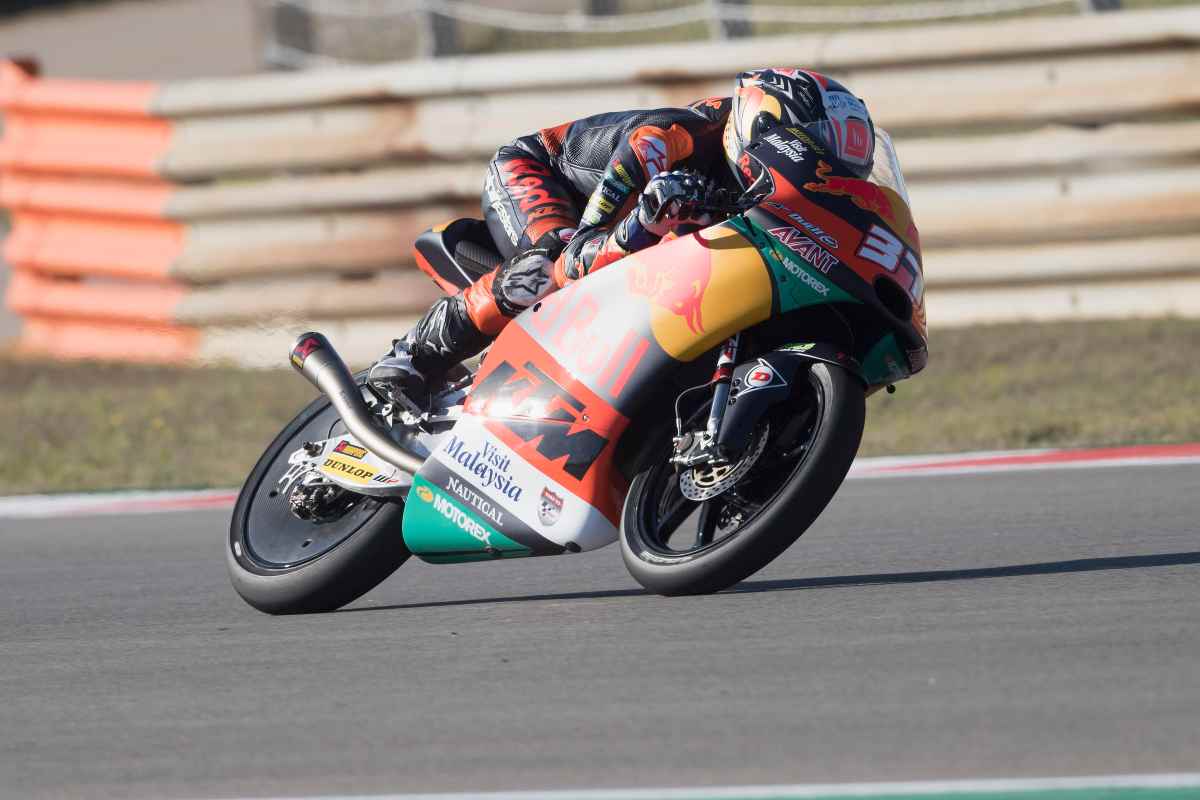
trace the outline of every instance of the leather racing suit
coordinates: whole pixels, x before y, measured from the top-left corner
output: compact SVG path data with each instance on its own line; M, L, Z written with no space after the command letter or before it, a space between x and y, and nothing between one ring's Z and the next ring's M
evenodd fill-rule
M679 169L698 174L718 185L733 186L733 178L722 149L722 135L732 105L729 98L709 98L684 107L604 113L538 131L499 148L488 168L481 202L489 231L505 261L456 296L439 299L405 340L415 368L427 376L440 374L456 363L482 350L512 318L547 294L634 251L656 243L664 231L648 230L636 212L641 191L659 174Z

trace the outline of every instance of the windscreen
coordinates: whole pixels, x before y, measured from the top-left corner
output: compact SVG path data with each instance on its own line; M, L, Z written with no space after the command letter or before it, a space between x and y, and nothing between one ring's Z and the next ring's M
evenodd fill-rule
M911 205L901 168L890 136L883 128L876 127L875 132L876 138L875 161L869 180L879 185L890 188L898 194L911 209Z

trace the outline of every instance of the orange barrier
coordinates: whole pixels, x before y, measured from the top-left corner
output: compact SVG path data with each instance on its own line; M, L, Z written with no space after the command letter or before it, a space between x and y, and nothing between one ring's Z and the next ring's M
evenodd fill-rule
M91 279L60 278L20 269L12 275L7 301L11 309L26 317L86 318L139 325L177 325L250 324L262 319L296 318L333 313L338 316L350 309L365 316L385 316L398 310L422 311L441 294L424 275L414 270L387 271L366 279L322 278L257 282L252 288L244 284L191 287L174 281L133 283Z
M150 218L165 217L168 203L176 189L170 182L154 179L133 181L91 176L65 176L56 174L6 170L0 170L0 205L14 209L108 217L112 216Z
M177 363L190 363L196 360L204 334L198 329L173 326L133 325L114 323L90 318L28 317L24 323L21 341L22 349L59 358L80 358L105 360Z
M4 259L14 267L61 275L86 275L161 280L167 278L172 266L183 251L183 226L179 223L157 220L135 221L113 218L58 215L52 213L17 211L12 216L13 229L4 246Z
M14 62L0 62L0 107L5 111L5 132L0 144L0 167L139 176L157 175L157 165L169 148L172 126L170 121L150 116L150 106L160 87L153 83L118 83L94 81L36 80Z
M978 320L1112 313L1121 286L1177 285L1179 292L1142 290L1127 313L1144 313L1156 303L1177 313L1193 314L1197 266L1189 257L1200 222L1200 119L1200 7L1081 17L1037 18L642 48L494 56L349 69L164 84L38 79L14 63L0 62L0 202L13 221L2 255L14 271L6 302L26 319L20 346L53 355L190 361L219 355L263 363L252 342L281 348L281 327L331 326L363 347L349 357L370 356L437 295L411 267L411 242L422 229L458 215L477 215L484 163L498 144L527 131L611 108L679 104L726 89L732 72L768 63L799 63L843 77L869 104L878 123L895 133L926 250L928 302L935 326L941 301L955 324L973 321L968 293L983 293ZM1073 307L1071 286L1094 282Z
M121 115L136 117L149 117L154 99L161 89L160 84L148 82L116 82L56 79L50 80L34 79L27 68L18 62L0 62L0 106L8 112L25 110L40 113L64 112L74 114Z
M48 278L19 269L12 276L8 298L9 308L24 316L38 317L81 318L128 321L151 325L171 325L174 321L174 311L186 293L185 288L177 284L134 284L96 283Z

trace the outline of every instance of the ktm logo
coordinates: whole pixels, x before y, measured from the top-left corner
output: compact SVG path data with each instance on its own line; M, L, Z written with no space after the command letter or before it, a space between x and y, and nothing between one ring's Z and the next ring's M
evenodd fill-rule
M585 408L583 403L530 362L526 362L521 373L512 363L502 362L472 392L472 403L486 402L486 412L527 443L537 440L536 451L550 461L567 458L561 468L567 474L581 481L608 443L608 439L587 428L571 432L579 422Z

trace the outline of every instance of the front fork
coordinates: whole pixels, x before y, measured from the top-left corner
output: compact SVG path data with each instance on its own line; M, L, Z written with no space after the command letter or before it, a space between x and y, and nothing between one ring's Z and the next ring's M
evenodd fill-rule
M713 442L717 440L728 403L733 372L739 350L740 332L728 339L719 356L716 369L711 382L715 384L713 403L706 426L706 434Z
M674 454L671 460L678 468L688 468L698 466L713 466L728 463L728 458L719 448L717 442L728 405L734 368L739 352L740 332L727 340L720 353L715 371L708 385L713 387L713 400L704 432L698 435L691 432L678 431L674 441Z

